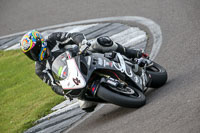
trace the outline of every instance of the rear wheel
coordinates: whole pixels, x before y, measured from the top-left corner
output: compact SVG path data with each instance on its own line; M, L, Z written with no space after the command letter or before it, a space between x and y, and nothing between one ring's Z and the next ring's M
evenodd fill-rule
M157 88L163 86L166 82L168 77L167 74L166 69L165 69L161 66L158 64L154 62L152 62L152 65L148 66L146 69L148 74L152 75L151 76L152 81L151 82L150 87Z
M125 88L119 88L105 87L101 85L100 86L98 89L97 94L98 97L110 103L112 103L123 107L136 108L143 106L146 102L146 99L144 94L139 90L135 88L128 86Z

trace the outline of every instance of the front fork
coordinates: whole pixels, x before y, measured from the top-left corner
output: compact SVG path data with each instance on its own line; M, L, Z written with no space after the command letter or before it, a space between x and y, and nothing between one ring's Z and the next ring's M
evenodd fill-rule
M151 83L151 75L147 73L146 67L147 68L151 63L152 62L148 59L143 59L145 60L143 65L141 67L137 61L136 59L135 62L133 66L131 67L134 69L132 69L135 74L140 77L142 81L142 86L144 87L142 87L144 92L147 91L147 90Z
M146 92L148 88L149 87L150 87L152 80L151 75L147 73L147 70L146 70L148 66L152 64L152 61L148 59L147 60L143 68L142 76L143 80L142 78L143 82L145 81L144 85L145 85L144 93L145 92Z

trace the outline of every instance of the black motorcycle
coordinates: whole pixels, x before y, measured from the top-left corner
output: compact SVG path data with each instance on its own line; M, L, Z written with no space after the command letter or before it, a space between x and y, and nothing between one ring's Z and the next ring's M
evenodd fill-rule
M167 79L167 72L163 67L147 58L143 58L139 64L137 60L133 60L126 57L117 52L105 53L104 54L98 53L93 53L88 51L89 45L85 45L80 52L76 56L72 56L72 52L68 51L63 52L56 57L52 64L52 69L54 77L58 85L62 86L66 96L67 96L71 99L76 98L83 99L89 101L104 103L112 103L120 106L133 108L137 108L142 106L145 104L146 100L144 93L149 87L156 88L160 87L166 83Z

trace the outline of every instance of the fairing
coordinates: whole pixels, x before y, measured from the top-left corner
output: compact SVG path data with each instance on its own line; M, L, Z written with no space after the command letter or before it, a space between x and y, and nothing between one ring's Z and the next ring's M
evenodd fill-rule
M68 69L68 73L67 77L63 80L60 81L61 84L63 89L80 89L85 87L86 85L85 79L83 77L80 71L79 70L74 58L67 60Z
M52 70L55 76L53 77L57 77L63 89L81 89L85 87L86 86L86 82L81 73L78 67L74 58L71 58L71 57L69 52L65 52L57 57L54 61L52 65Z

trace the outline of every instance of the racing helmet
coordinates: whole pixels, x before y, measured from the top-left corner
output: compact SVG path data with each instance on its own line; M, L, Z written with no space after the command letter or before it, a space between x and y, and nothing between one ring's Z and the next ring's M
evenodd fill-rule
M44 38L38 31L34 30L27 32L22 38L20 42L20 45L21 49L25 54L27 56L32 60L36 61L40 61L44 60L47 50L47 43L46 43Z

